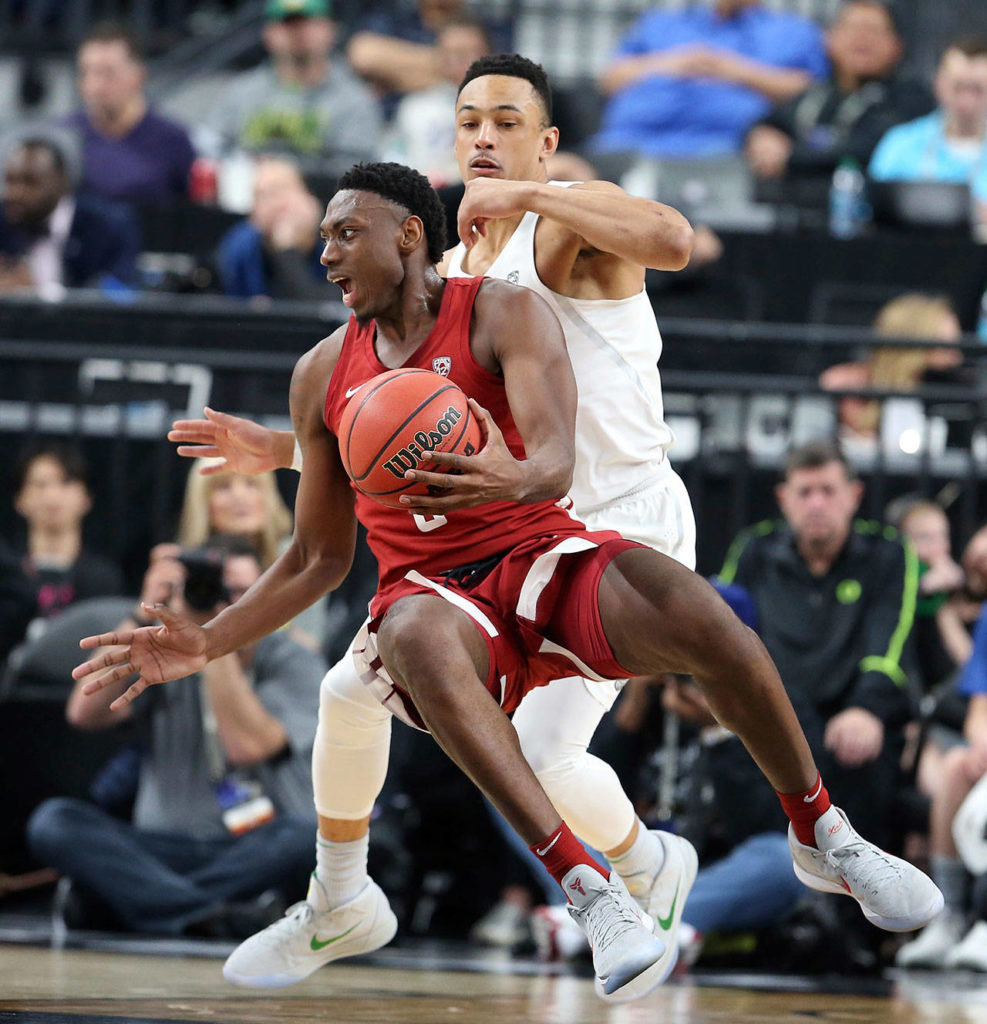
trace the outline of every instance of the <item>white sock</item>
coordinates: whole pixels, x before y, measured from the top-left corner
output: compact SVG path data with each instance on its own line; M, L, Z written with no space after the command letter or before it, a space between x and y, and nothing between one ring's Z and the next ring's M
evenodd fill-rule
M641 820L637 819L638 833L631 847L624 853L616 857L608 858L612 867L621 877L632 895L650 888L664 863L665 853L662 843L658 836L648 830Z
M367 867L369 840L369 832L359 839L343 842L330 842L317 834L316 851L316 868L309 888L308 901L319 910L323 911L337 907L358 895L365 886L368 879Z

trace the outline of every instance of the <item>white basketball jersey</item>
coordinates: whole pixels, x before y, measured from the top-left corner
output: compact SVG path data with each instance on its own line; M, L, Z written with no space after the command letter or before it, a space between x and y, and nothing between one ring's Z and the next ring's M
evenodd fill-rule
M536 274L534 243L538 215L528 211L485 275L527 287L545 299L555 312L563 328L578 388L575 439L575 472L570 494L578 514L585 514L650 485L668 471L666 452L674 437L664 421L658 362L663 342L645 289L632 297L614 300L582 300L563 296L547 288ZM467 250L460 242L451 255L447 277L466 277L461 265ZM563 187L574 183L550 182Z

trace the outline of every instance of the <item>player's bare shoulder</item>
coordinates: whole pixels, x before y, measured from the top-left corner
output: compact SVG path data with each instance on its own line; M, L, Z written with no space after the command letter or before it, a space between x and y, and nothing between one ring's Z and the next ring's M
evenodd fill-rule
M296 434L303 423L320 422L329 381L338 361L347 328L345 323L301 356L296 363L292 376L290 394L290 402Z
M498 279L486 278L478 290L474 304L471 343L475 357L486 366L491 359L496 363L500 362L505 351L514 346L530 351L537 348L564 349L565 341L559 321L551 307L542 297L530 289Z

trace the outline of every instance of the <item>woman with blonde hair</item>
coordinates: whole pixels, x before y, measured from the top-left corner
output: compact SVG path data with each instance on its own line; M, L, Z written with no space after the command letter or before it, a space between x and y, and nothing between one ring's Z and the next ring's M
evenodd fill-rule
M862 361L839 364L829 368L820 375L819 384L825 390L875 390L905 393L916 390L931 371L938 372L954 369L962 363L962 353L956 345L962 334L960 323L948 298L920 293L907 293L888 302L879 312L874 322L874 332L884 338L926 339L940 343L929 347L887 344L878 346ZM880 400L849 396L839 400L839 420L842 432L851 438L877 439L880 424L881 406Z
M274 471L250 476L227 470L205 474L201 470L209 466L222 463L222 459L197 459L189 471L181 514L178 541L183 548L200 548L213 534L226 534L246 537L257 548L264 569L273 563L291 536L293 525L292 515L279 493Z
M275 473L270 471L250 476L224 468L224 460L216 458L198 458L190 468L180 517L178 543L183 548L200 548L214 535L244 536L258 552L262 568L268 568L288 544L293 530L293 518L278 489ZM324 599L297 616L290 625L293 639L312 650L321 650L327 640L329 626L328 603Z

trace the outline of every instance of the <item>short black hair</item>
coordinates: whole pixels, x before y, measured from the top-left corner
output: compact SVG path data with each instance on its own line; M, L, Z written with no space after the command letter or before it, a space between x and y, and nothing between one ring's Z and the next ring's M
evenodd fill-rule
M820 468L834 462L840 463L843 467L848 480L858 479L857 471L847 457L839 441L834 439L813 441L791 449L786 456L783 468L783 479L787 481L793 473L799 470Z
M943 50L943 56L950 51L957 51L969 58L982 58L987 56L987 37L976 35L965 34L957 37L950 41Z
M29 470L36 460L44 457L53 459L60 465L67 480L73 482L81 482L88 492L90 486L88 465L82 453L76 446L62 441L38 439L28 443L20 452L12 473L14 495L19 494L24 487Z
M93 26L83 38L80 44L80 49L90 43L111 43L118 42L123 44L128 56L134 63L143 64L144 60L141 46L134 34L123 24L111 21L103 21Z
M359 163L343 174L337 184L337 191L350 190L372 192L405 208L408 212L421 220L424 228L430 261L434 264L442 260L447 232L445 211L436 191L425 177L416 170L401 164L391 162Z
M457 91L457 96L468 83L478 78L490 75L495 75L518 78L529 82L540 99L543 106L547 125L551 125L553 116L551 90L546 73L542 66L518 54L509 54L503 53L483 57L474 62L467 71Z
M903 33L898 12L893 0L844 0L833 15L830 25L834 25L840 18L844 10L848 7L859 4L880 8L887 16L894 33L900 37Z
M41 149L48 151L55 169L68 181L69 175L69 163L67 155L63 147L54 138L41 135L32 135L18 138L8 150L8 156L20 150Z

